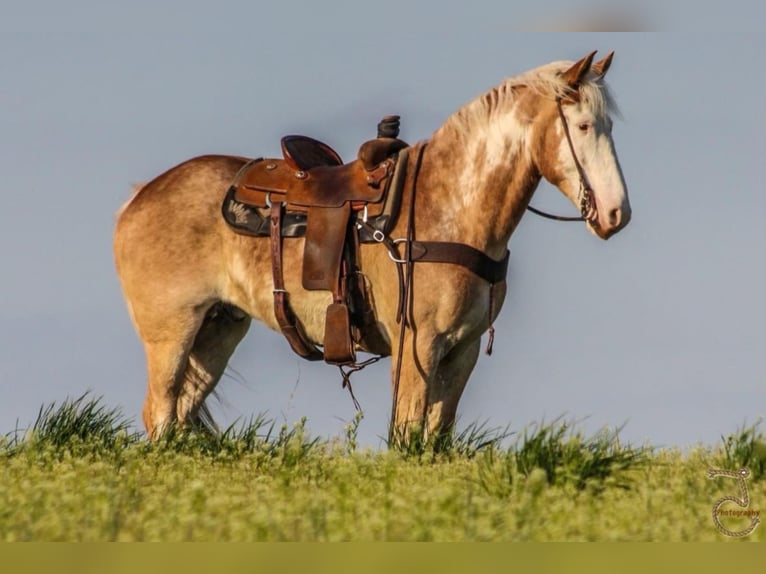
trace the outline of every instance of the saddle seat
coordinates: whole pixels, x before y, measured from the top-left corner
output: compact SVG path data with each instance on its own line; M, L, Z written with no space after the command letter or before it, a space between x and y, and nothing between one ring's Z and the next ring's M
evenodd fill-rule
M283 137L281 143L284 159L264 159L253 163L238 177L236 199L248 205L264 208L275 200L284 202L288 210L305 212L311 207L338 208L349 202L353 202L356 209L367 203L379 203L385 191L385 183L392 174L396 161L393 155L407 147L406 143L395 138L379 138L366 142L360 147L357 159L344 165L338 154L327 144L306 136L291 135Z
M379 137L362 144L355 160L346 164L330 146L307 136L289 135L281 139L282 159L260 159L247 162L233 182L222 208L224 219L239 233L260 236L271 235L275 291L275 311L280 327L295 351L309 359L323 358L331 364L350 364L355 362L354 339L358 342L363 321L352 321L349 305L359 308L359 282L354 277L359 239L354 215L363 212L365 217L379 217L382 225L387 225L398 210L398 193L387 193L392 181L402 181L406 165L406 150L398 162L398 154L409 145L397 138L382 136L379 123ZM323 352L318 356L319 351L302 335L291 312L285 310L286 303L277 303L278 298L284 299L281 273L281 236L305 235L301 285L308 290L325 290L333 293L333 302L328 308ZM279 229L275 238L265 217L267 209L272 227L277 222ZM285 233L291 225L302 233ZM302 341L288 333L297 331Z

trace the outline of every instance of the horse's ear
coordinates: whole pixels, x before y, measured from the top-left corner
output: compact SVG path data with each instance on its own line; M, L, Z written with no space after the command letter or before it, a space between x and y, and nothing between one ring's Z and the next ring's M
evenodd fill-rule
M600 78L604 77L611 66L614 55L614 51L611 51L608 55L601 60L592 65L592 69L595 74Z
M564 79L569 86L574 89L578 89L591 67L592 62L596 52L596 50L586 56L575 64L562 74Z

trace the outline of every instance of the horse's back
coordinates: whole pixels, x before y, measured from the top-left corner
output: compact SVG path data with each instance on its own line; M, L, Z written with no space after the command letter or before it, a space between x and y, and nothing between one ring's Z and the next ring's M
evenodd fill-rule
M134 194L119 211L117 215L118 229L123 221L146 209L163 209L192 199L195 203L208 199L220 203L227 188L236 173L248 160L242 157L219 155L204 155L187 160L173 167L146 183L134 187Z

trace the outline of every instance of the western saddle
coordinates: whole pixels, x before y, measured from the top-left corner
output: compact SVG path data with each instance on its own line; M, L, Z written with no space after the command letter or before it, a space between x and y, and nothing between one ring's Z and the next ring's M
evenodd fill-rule
M442 241L415 241L413 219L417 181L425 143L418 146L411 181L406 237L394 240L388 236L398 217L411 148L399 138L399 116L386 116L378 125L378 137L362 144L354 161L344 164L338 154L326 144L305 136L291 135L281 138L283 159L255 159L246 163L236 176L222 204L222 215L234 232L257 237L270 237L275 317L282 332L295 352L306 359L319 360L357 370L366 363L356 364L355 346L361 344L376 355L385 356L391 353L386 339L378 328L366 279L359 269L359 242L376 242L384 245L395 262L399 280L399 304L397 317L401 330L396 380L398 384L407 314L412 295L412 267L415 262L445 263L462 266L489 283L489 339L486 353L491 354L494 330L492 324L495 285L505 281L509 252L499 261L466 244ZM282 238L305 237L302 271L302 286L308 290L324 290L332 293L332 301L327 308L324 338L321 350L309 340L290 307L283 275ZM400 256L399 245L403 241L404 254Z
M357 159L346 164L330 146L307 136L289 135L281 139L283 159L261 158L249 161L238 173L227 194L222 207L223 218L239 234L271 237L271 247L275 314L280 328L295 353L309 360L324 360L330 364L347 365L356 363L355 344L362 342L382 355L388 353L382 335L378 332L365 280L358 272L358 242L381 241L393 225L399 210L402 184L406 176L408 145L398 138L399 116L386 116L378 125L378 137L361 145ZM327 308L323 350L311 343L291 310L283 276L282 259L282 240L286 237L305 237L301 285L308 290L325 290L332 293L332 302Z

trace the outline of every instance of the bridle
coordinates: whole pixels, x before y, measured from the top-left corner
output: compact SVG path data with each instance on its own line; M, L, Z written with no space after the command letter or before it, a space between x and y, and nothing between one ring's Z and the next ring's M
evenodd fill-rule
M580 217L560 216L548 213L529 205L527 209L533 213L552 220L569 222L576 221L587 221L591 220L595 206L594 193L583 167L576 153L570 131L569 126L563 111L562 97L557 97L556 101L558 113L562 123L566 139L576 168L579 176L580 185L579 194L579 201Z

